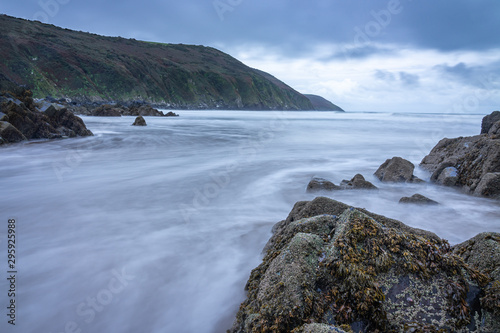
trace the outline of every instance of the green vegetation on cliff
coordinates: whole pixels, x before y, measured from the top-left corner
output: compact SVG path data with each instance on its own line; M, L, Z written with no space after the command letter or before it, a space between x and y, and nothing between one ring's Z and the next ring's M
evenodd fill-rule
M0 73L20 84L27 85L38 99L50 95L57 98L67 97L80 102L105 101L142 101L164 107L204 109L213 108L267 110L271 109L294 110L314 110L309 99L267 73L250 68L234 58L211 47L176 44L151 43L117 37L106 37L88 33L74 31L36 22L0 15Z

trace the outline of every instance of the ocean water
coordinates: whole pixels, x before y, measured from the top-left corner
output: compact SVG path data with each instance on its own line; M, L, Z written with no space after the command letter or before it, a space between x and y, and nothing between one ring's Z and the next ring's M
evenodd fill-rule
M4 222L0 232L2 279L0 283L0 332L108 332L223 332L230 327L239 305L245 297L244 286L251 270L260 263L262 250L275 223L285 218L296 201L313 199L316 195L305 193L306 185L313 176L325 177L337 184L359 173L379 187L380 191L344 191L321 194L399 220L411 226L429 230L456 244L484 231L500 231L500 204L496 201L468 196L456 190L428 184L382 184L372 175L381 163L394 156L401 156L417 164L441 138L479 134L482 115L441 114L293 112L178 111L179 118L145 117L148 127L132 127L133 117L111 118L81 117L96 136L92 137L13 145L0 148L0 217ZM7 324L7 219L16 219L16 327ZM442 204L434 207L399 205L398 199L419 192ZM427 181L430 175L417 167L415 173Z

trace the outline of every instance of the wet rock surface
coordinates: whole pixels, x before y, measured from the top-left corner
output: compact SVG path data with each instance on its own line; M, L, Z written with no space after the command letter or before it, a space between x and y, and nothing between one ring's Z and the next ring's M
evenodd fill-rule
M483 120L483 131L489 130L483 134L471 137L462 137L451 139L446 138L441 140L422 161L420 166L432 172L431 181L447 186L455 186L470 194L498 199L500 198L500 179L498 175L500 172L500 137L496 135L488 134L491 129L496 130L496 121L492 123L500 113L494 112L490 116L486 116Z
M475 264L472 259L463 259L467 249L460 253L461 246L452 251L447 242L430 233L409 227L398 221L357 209L327 198L319 197L314 200L296 203L287 219L276 224L273 230L273 235L266 246L262 264L253 270L246 286L248 297L242 304L230 332L436 332L492 332L498 329L499 323L495 313L497 284L492 284L488 274L495 276L495 272L486 270L484 265ZM489 252L481 248L477 251L487 256L500 255L499 245L490 243ZM497 242L497 238L492 237L486 241ZM498 257L493 257L494 262L498 265Z
M399 203L406 204L410 204L429 205L438 205L439 203L422 195L417 193L418 194L415 194L410 197L404 197L399 200Z
M311 180L307 186L307 192L314 193L314 192L323 191L345 190L362 189L377 189L377 187L370 182L365 180L365 178L361 174L357 174L350 180L343 180L340 185L336 185L332 182L323 178L315 177Z
M87 129L82 119L76 116L65 108L51 105L44 109L45 113L41 111L34 102L31 91L23 87L18 86L11 82L2 81L0 86L1 90L0 97L0 110L2 122L0 129L1 136L0 143L12 143L25 140L40 139L50 139L66 137L85 136L89 136L93 135L91 131Z
M138 116L135 120L133 124L131 125L136 126L147 126L145 119L141 116Z
M386 160L378 169L375 173L376 177L383 182L395 182L418 183L423 181L412 174L415 168L414 164L400 157L394 157Z

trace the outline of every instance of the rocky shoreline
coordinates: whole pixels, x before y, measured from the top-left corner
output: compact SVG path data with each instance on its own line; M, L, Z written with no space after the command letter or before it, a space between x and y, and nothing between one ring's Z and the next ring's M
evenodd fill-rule
M127 106L119 104L98 104L80 105L64 99L56 100L49 97L42 100L35 100L30 90L7 79L0 74L0 145L38 139L56 139L68 137L87 136L93 136L92 132L87 129L82 119L76 115L116 117L127 116L147 116L178 117L179 115L171 111L165 114L149 105L141 103L132 103Z
M325 333L332 332L500 332L500 233L482 233L467 241L451 247L447 241L430 232L410 227L401 222L324 197L318 197L313 200L297 202L287 218L273 226L273 234L264 249L263 262L253 270L245 287L247 297L240 307L230 333L265 332ZM446 186L453 186L472 194L497 199L500 193L497 178L500 166L499 132L500 120L495 112L483 120L482 134L477 137L452 139L443 139L422 161L421 166L433 172L431 181ZM382 182L420 183L425 182L413 175L414 165L398 156L383 163L374 175ZM325 192L342 190L377 189L358 174L351 181L343 180L339 186L323 178L313 178L306 188L308 192ZM401 204L439 204L421 195L417 194L400 199Z

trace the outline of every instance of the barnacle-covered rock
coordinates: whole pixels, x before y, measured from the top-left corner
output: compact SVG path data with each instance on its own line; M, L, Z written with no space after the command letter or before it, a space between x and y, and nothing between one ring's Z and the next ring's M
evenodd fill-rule
M278 223L268 244L262 264L253 270L246 286L248 297L242 304L231 332L423 332L486 332L491 326L494 311L488 308L495 308L497 284L487 287L488 278L473 267L466 264L460 256L452 252L447 242L430 233L411 228L398 221L350 207L342 203L326 198L319 197L309 202L298 202L286 220ZM486 288L491 288L490 297L478 300ZM489 311L493 314L485 315L483 311Z

